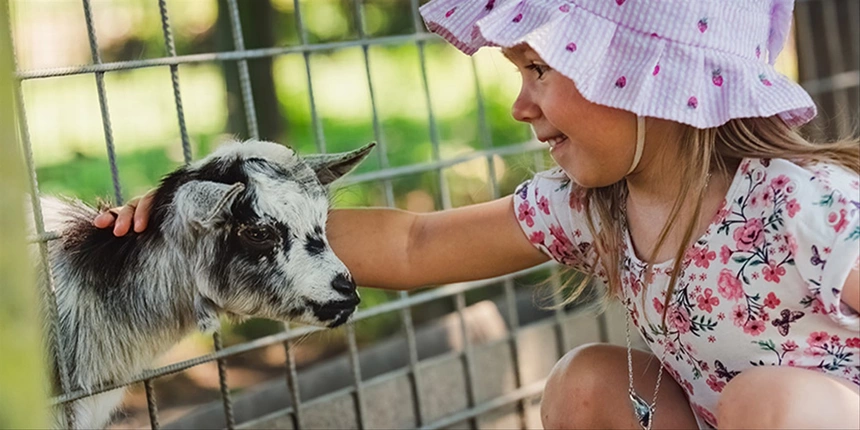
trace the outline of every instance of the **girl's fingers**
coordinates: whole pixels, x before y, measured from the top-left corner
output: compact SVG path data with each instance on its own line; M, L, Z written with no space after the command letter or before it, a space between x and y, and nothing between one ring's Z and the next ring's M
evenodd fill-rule
M114 230L113 232L115 236L120 237L126 235L129 231L132 225L134 215L135 207L131 201L118 210L119 211L114 226Z
M148 224L148 219L150 215L150 211L153 201L154 193L150 191L136 202L136 208L133 215L133 226L135 232L140 233L144 231Z
M106 211L97 215L93 222L96 227L102 229L110 227L114 224L115 216L111 211Z

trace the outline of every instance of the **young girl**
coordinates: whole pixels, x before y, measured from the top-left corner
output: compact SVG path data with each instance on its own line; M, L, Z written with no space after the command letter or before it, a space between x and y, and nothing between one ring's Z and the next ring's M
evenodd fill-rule
M585 345L565 354L551 373L543 396L542 419L547 428L688 428L707 425L724 428L797 427L860 428L860 178L860 145L856 140L812 145L793 130L815 116L813 101L800 87L771 67L789 31L794 0L435 0L420 8L428 27L469 55L482 46L499 46L522 73L522 89L511 110L517 120L529 123L559 166L522 184L513 196L465 208L420 215L392 209L333 210L329 218L327 238L360 285L396 289L485 278L520 270L552 259L598 278L627 308L629 318L651 348L649 352L608 345ZM119 210L114 227L115 235L144 231L151 201L145 197ZM103 228L114 223L114 216L103 214L94 222ZM574 295L589 285L587 281L574 287Z

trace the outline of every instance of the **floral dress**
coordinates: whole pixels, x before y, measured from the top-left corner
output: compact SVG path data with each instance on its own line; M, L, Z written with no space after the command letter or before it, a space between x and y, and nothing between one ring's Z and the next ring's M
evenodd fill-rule
M746 159L740 164L721 208L704 234L688 251L682 266L683 274L670 301L665 331L660 325L673 261L656 264L653 287L643 289L645 263L636 257L625 229L621 279L630 318L656 357L665 356L664 367L684 390L697 417L716 427L716 407L721 392L733 377L752 366L779 365L813 369L860 384L860 316L841 301L841 290L850 271L860 265L860 181L858 175L827 163L802 167L786 160ZM606 281L602 268L589 267L595 259L579 189L558 169L540 173L517 188L514 200L516 215L528 239L557 262L590 271Z

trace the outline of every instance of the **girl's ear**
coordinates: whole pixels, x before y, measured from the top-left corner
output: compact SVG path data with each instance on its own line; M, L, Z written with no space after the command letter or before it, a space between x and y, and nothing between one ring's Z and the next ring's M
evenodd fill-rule
M305 162L316 174L322 185L327 185L338 179L353 170L370 152L376 144L376 142L372 142L354 151L343 153L325 154L311 155L303 158Z

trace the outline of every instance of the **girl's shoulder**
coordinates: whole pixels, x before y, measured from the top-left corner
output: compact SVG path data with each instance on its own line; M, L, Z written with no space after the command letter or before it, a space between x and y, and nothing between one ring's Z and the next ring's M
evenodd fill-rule
M785 226L786 232L801 240L832 241L837 239L860 240L860 175L836 164L819 162L815 163L800 163L782 159L746 159L741 163L734 182L731 203L751 215L761 217L777 228Z
M745 159L739 169L739 174L745 176L757 182L765 182L774 190L781 190L789 194L807 197L818 195L834 195L837 199L841 196L847 198L853 196L855 201L860 190L860 175L834 163L824 162L800 162L784 159Z

